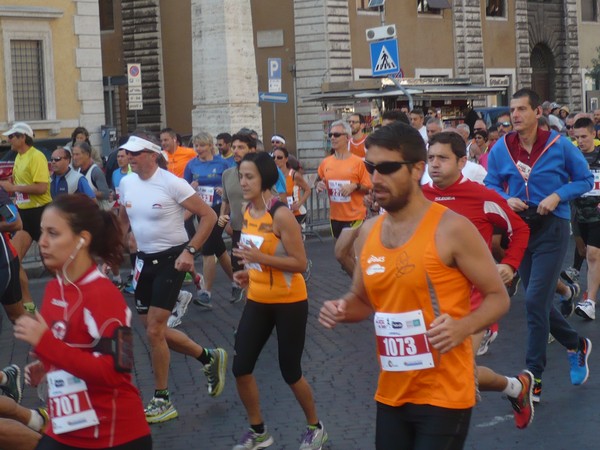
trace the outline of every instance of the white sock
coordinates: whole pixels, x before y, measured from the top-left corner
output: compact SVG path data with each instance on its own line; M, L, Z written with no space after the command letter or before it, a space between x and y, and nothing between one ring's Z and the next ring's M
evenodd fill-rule
M520 393L522 389L522 384L517 378L513 377L506 377L507 381L507 387L501 393L505 394L510 397L517 398Z
M31 412L31 417L27 425L29 428L37 432L41 431L42 427L43 427L44 423L42 416L35 410L30 410Z

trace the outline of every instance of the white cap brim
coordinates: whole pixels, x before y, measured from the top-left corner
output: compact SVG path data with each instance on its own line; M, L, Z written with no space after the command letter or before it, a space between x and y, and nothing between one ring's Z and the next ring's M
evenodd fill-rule
M161 154L162 150L161 147L145 139L135 136L131 136L126 143L119 148L128 151L133 152L150 151Z

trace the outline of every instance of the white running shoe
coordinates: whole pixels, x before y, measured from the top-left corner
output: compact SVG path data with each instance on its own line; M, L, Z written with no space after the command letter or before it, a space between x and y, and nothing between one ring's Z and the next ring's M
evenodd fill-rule
M167 325L170 328L174 328L178 326L182 323L182 317L186 314L189 304L192 299L192 295L189 291L181 290L178 296L177 301L171 315L168 320Z
M575 309L575 313L581 317L588 320L595 320L595 311L596 303L589 299L586 299L585 301L578 303Z

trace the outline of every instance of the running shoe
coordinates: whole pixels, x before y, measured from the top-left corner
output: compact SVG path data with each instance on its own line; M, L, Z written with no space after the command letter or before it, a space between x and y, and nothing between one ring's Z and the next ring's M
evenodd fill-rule
M205 289L204 279L202 275L198 273L196 273L196 274L193 281L197 291L200 291Z
M305 281L306 282L308 282L311 276L312 270L312 264L313 266L312 260L308 259L307 261L307 265L306 269L303 274L302 274Z
M6 383L0 387L4 395L14 400L15 402L20 404L22 399L22 391L21 372L20 368L15 364L10 365L1 370L6 376Z
M194 281L193 277L192 277L191 273L187 272L186 272L183 283L185 285L189 285L193 283Z
M322 423L323 422L319 422L320 428L316 426L309 425L302 436L300 445L299 450L321 450L323 446L328 440L328 435Z
M265 429L264 433L259 434L255 432L251 429L248 429L245 433L240 440L238 444L233 447L233 450L257 450L264 449L272 445L274 441L271 435Z
M223 390L225 383L225 379L227 364L227 354L225 350L221 348L217 348L215 349L207 349L207 350L211 357L211 362L205 365L203 370L208 382L208 391L209 395L215 397L220 395Z
M236 284L232 284L232 293L230 303L234 304L239 302L243 300L245 296L245 290L241 287Z
M585 319L590 320L595 320L595 315L596 303L589 299L585 299L587 300L578 303L575 309L575 314Z
M534 378L532 393L532 401L535 403L540 403L542 390L542 383L541 379L537 378Z
M570 267L560 272L560 276L561 278L570 284L578 283L580 274L579 270L578 270L573 267Z
M182 317L186 314L189 304L192 299L192 294L187 291L181 290L178 295L177 301L171 315L168 320L167 325L170 328L174 328L178 326L182 323Z
M147 422L151 424L165 422L177 418L178 414L171 401L157 397L153 397L149 404L145 409L145 414Z
M496 339L498 335L498 331L492 331L489 327L485 332L481 342L478 350L477 351L477 356L481 356L487 353L489 347L492 342Z
M27 313L34 314L36 313L37 309L36 305L32 302L24 302L23 305L24 308Z
M519 274L517 270L515 273L513 278L506 286L509 297L513 297L516 293L521 279Z
M195 304L207 309L212 309L211 294L207 291L204 290L199 293L198 297L193 300Z
M36 413L40 416L41 416L42 421L42 425L40 429L41 430L36 430L34 431L39 431L40 434L44 434L45 431L47 427L49 421L49 417L47 409L44 407L39 407L33 410Z
M534 379L532 373L527 370L523 370L517 377L522 386L521 391L516 398L508 396L508 400L510 401L513 411L516 427L520 429L524 429L533 421L534 413L533 401L532 397L533 395Z
M580 385L586 382L589 376L588 358L592 350L592 344L590 340L586 338L581 338L580 343L580 348L576 351L567 351L570 367L570 371L571 383L574 385Z
M561 314L566 318L570 317L573 312L575 307L576 299L580 292L580 287L578 283L566 283L567 288L568 288L570 293L568 297L560 296L559 302L559 306Z

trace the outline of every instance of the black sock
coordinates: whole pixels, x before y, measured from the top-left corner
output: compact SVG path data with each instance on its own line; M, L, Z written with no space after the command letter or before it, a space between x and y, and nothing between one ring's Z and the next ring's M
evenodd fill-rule
M259 434L263 434L265 431L265 427L264 423L260 423L262 424L255 425L251 425L250 427L255 433Z
M154 397L156 398L160 398L165 400L169 400L169 393L168 389L164 389L162 390L155 390Z
M197 361L198 360L203 364L205 365L210 363L212 359L210 354L208 350L205 347L199 357L197 357Z

